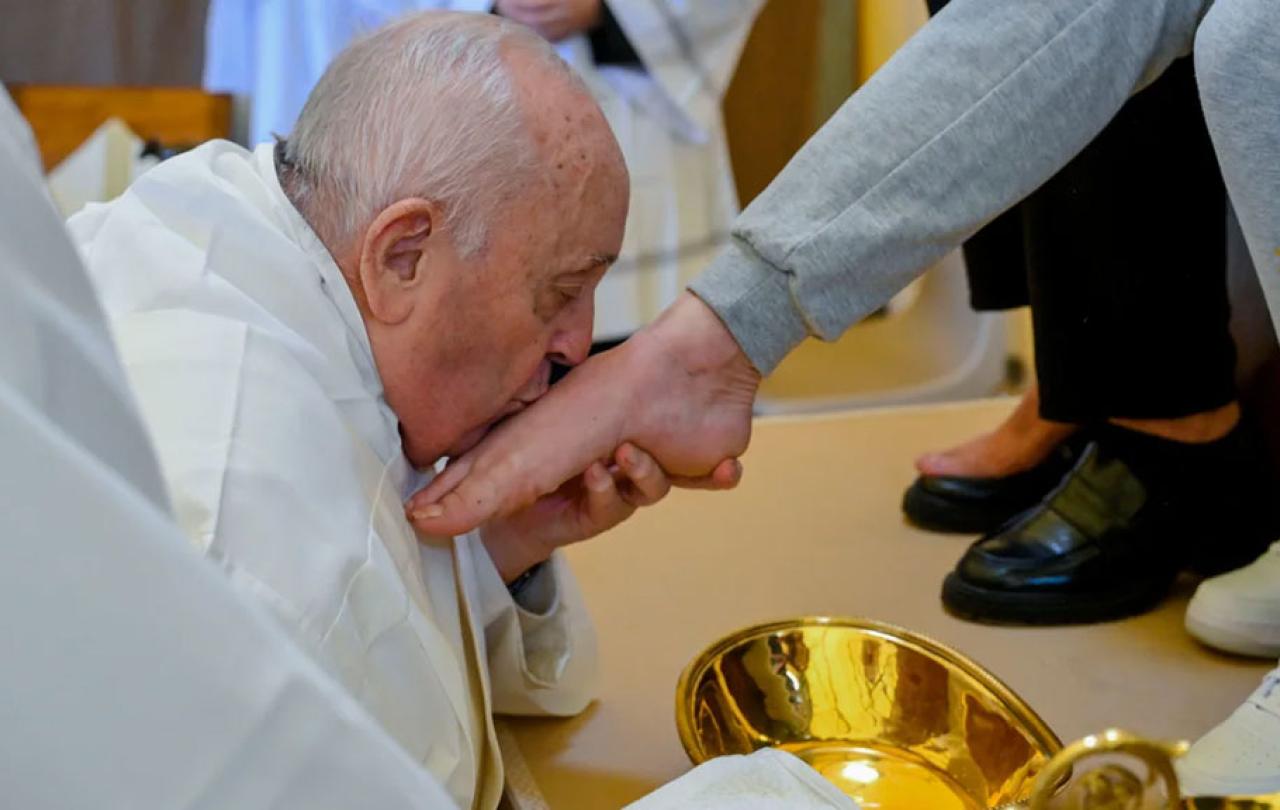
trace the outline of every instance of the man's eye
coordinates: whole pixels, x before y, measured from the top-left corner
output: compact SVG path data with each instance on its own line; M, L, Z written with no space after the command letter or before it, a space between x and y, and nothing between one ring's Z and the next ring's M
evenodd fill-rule
M562 298L567 302L577 299L581 294L583 288L582 285L562 285L557 287L557 291Z

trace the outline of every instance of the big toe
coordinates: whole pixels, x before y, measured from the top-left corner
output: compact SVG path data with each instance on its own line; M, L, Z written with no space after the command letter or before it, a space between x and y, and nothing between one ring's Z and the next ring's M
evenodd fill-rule
M966 474L966 464L954 454L942 452L944 453L928 453L921 456L916 460L916 468L920 474L928 476L953 476Z

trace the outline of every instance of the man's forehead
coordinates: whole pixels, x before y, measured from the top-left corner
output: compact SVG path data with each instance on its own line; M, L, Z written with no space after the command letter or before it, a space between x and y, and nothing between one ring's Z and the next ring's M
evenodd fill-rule
M618 259L616 254L591 252L567 257L563 262L558 262L552 273L553 276L579 275L585 275L599 269L606 269Z

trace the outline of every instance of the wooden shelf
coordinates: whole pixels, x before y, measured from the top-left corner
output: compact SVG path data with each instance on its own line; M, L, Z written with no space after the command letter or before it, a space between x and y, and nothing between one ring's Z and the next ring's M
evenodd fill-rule
M122 120L142 139L158 141L167 146L192 146L211 139L229 137L231 125L231 97L226 95L207 93L197 88L154 88L41 85L21 85L8 88L16 104L28 121L36 137L47 172L73 151L112 115Z

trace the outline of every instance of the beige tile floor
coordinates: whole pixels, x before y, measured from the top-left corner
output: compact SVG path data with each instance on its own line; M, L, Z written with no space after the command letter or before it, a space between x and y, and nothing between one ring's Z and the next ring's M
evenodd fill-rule
M1026 698L1065 741L1113 725L1164 738L1194 738L1217 722L1246 697L1270 664L1220 656L1198 646L1182 632L1182 612L1194 583L1184 583L1155 613L1105 625L1049 629L985 627L967 624L944 614L938 598L940 582L967 545L967 538L926 533L904 524L899 509L900 492L913 478L912 458L926 449L941 447L996 424L1012 402L1000 401L907 408L758 423L741 488L731 493L678 493L605 536L571 549L571 557L596 621L600 642L600 700L581 716L567 721L521 720L512 723L519 749L548 805L555 810L619 807L684 772L689 766L677 739L673 717L674 686L684 664L710 641L731 630L762 620L806 614L836 614L872 617L922 632L961 650L988 667Z

